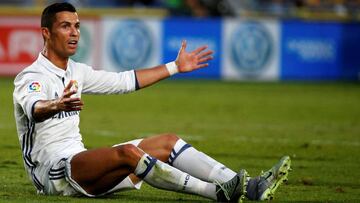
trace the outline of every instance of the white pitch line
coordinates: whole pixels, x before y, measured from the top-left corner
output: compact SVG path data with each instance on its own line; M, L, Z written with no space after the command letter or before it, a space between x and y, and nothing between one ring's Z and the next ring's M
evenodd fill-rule
M97 135L107 137L113 137L118 135L119 134L115 131L107 130L96 130L93 132Z

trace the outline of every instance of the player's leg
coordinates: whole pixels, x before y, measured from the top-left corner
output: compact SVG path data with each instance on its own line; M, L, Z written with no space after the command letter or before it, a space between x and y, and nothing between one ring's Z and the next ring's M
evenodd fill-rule
M244 170L242 170L231 179L224 183L210 183L199 179L181 171L161 161L151 157L149 155L145 154L141 159L134 173L139 177L146 181L149 184L155 187L162 189L194 194L200 195L207 198L221 202L236 202L240 201L245 198L246 188L246 184L247 172ZM146 163L141 165L141 161L142 162Z
M203 153L198 151L174 134L166 134L147 138L146 138L140 142L139 147L150 154L160 158L165 161L166 159L175 167L196 177L206 181L224 183L233 177L234 172L215 160ZM267 200L272 198L277 188L286 178L290 169L291 162L289 157L285 156L274 166L269 170L257 177L251 178L247 178L248 182L247 188L247 197L251 200Z
M75 184L75 188L82 188L87 194L96 195L104 193L114 187L117 183L121 181L131 173L133 173L151 185L158 188L175 191L195 194L215 200L236 200L243 196L246 187L244 183L246 173L243 171L236 176L230 181L224 184L218 185L202 181L185 173L146 154L132 144L127 144L116 147L85 151L74 156L71 161L71 172L68 172L72 185Z
M168 163L176 168L200 179L209 182L218 182L223 183L228 181L236 175L236 173L219 162L215 160L209 156L197 150L189 144L184 141L174 134L162 134L164 135L155 136L143 139L138 146L147 153L163 161Z
M87 193L93 195L98 195L106 192L118 184L134 171L141 157L144 153L139 150L134 150L132 144L127 144L120 147L110 147L84 151L77 154L70 159L70 167L68 173L73 182L77 184Z

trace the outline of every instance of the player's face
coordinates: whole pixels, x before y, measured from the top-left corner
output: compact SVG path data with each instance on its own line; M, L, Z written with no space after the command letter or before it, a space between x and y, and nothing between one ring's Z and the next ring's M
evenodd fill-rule
M68 57L75 54L77 49L80 36L80 24L77 13L70 12L66 11L56 13L56 20L53 24L52 28L49 34L49 48L53 50L58 56L63 57Z

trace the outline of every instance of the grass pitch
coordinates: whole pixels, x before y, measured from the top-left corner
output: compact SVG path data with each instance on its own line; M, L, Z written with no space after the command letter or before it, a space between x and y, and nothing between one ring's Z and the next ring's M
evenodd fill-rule
M166 132L174 132L197 148L217 159L236 171L241 168L246 168L251 175L257 175L263 170L267 170L283 155L291 155L293 172L289 176L289 182L281 186L275 196L275 202L307 201L322 202L360 202L360 83L238 83L207 81L165 81L154 86L128 95L90 96L83 96L85 107L81 114L81 129L85 145L89 148L108 146L128 140ZM14 121L12 101L12 79L0 78L0 132L1 136L0 149L0 202L151 202L207 202L208 200L200 197L159 190L146 185L139 191L124 192L96 199L47 196L38 196L25 173Z

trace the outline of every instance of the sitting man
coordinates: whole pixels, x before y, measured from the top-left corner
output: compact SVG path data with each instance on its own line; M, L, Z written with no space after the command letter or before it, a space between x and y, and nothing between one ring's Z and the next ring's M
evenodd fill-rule
M44 47L35 62L17 75L14 82L14 101L16 124L25 166L32 181L39 193L53 195L75 195L80 194L93 197L111 193L122 189L139 188L143 181L157 188L199 195L219 202L237 202L246 196L250 199L259 200L266 200L272 198L275 191L281 182L286 180L290 166L290 158L286 156L276 165L259 177L250 178L244 168L237 173L196 149L174 134L165 134L131 141L109 147L88 150L84 147L79 129L79 114L83 107L82 94L119 94L131 92L148 86L179 72L188 72L208 66L207 62L212 59L212 51L205 46L200 47L191 52L186 52L186 41L182 42L178 55L175 61L148 69L134 70L117 73L93 70L90 66L73 61L69 57L77 51L80 34L80 22L75 8L70 3L55 3L44 9L41 19L41 29L44 42Z

